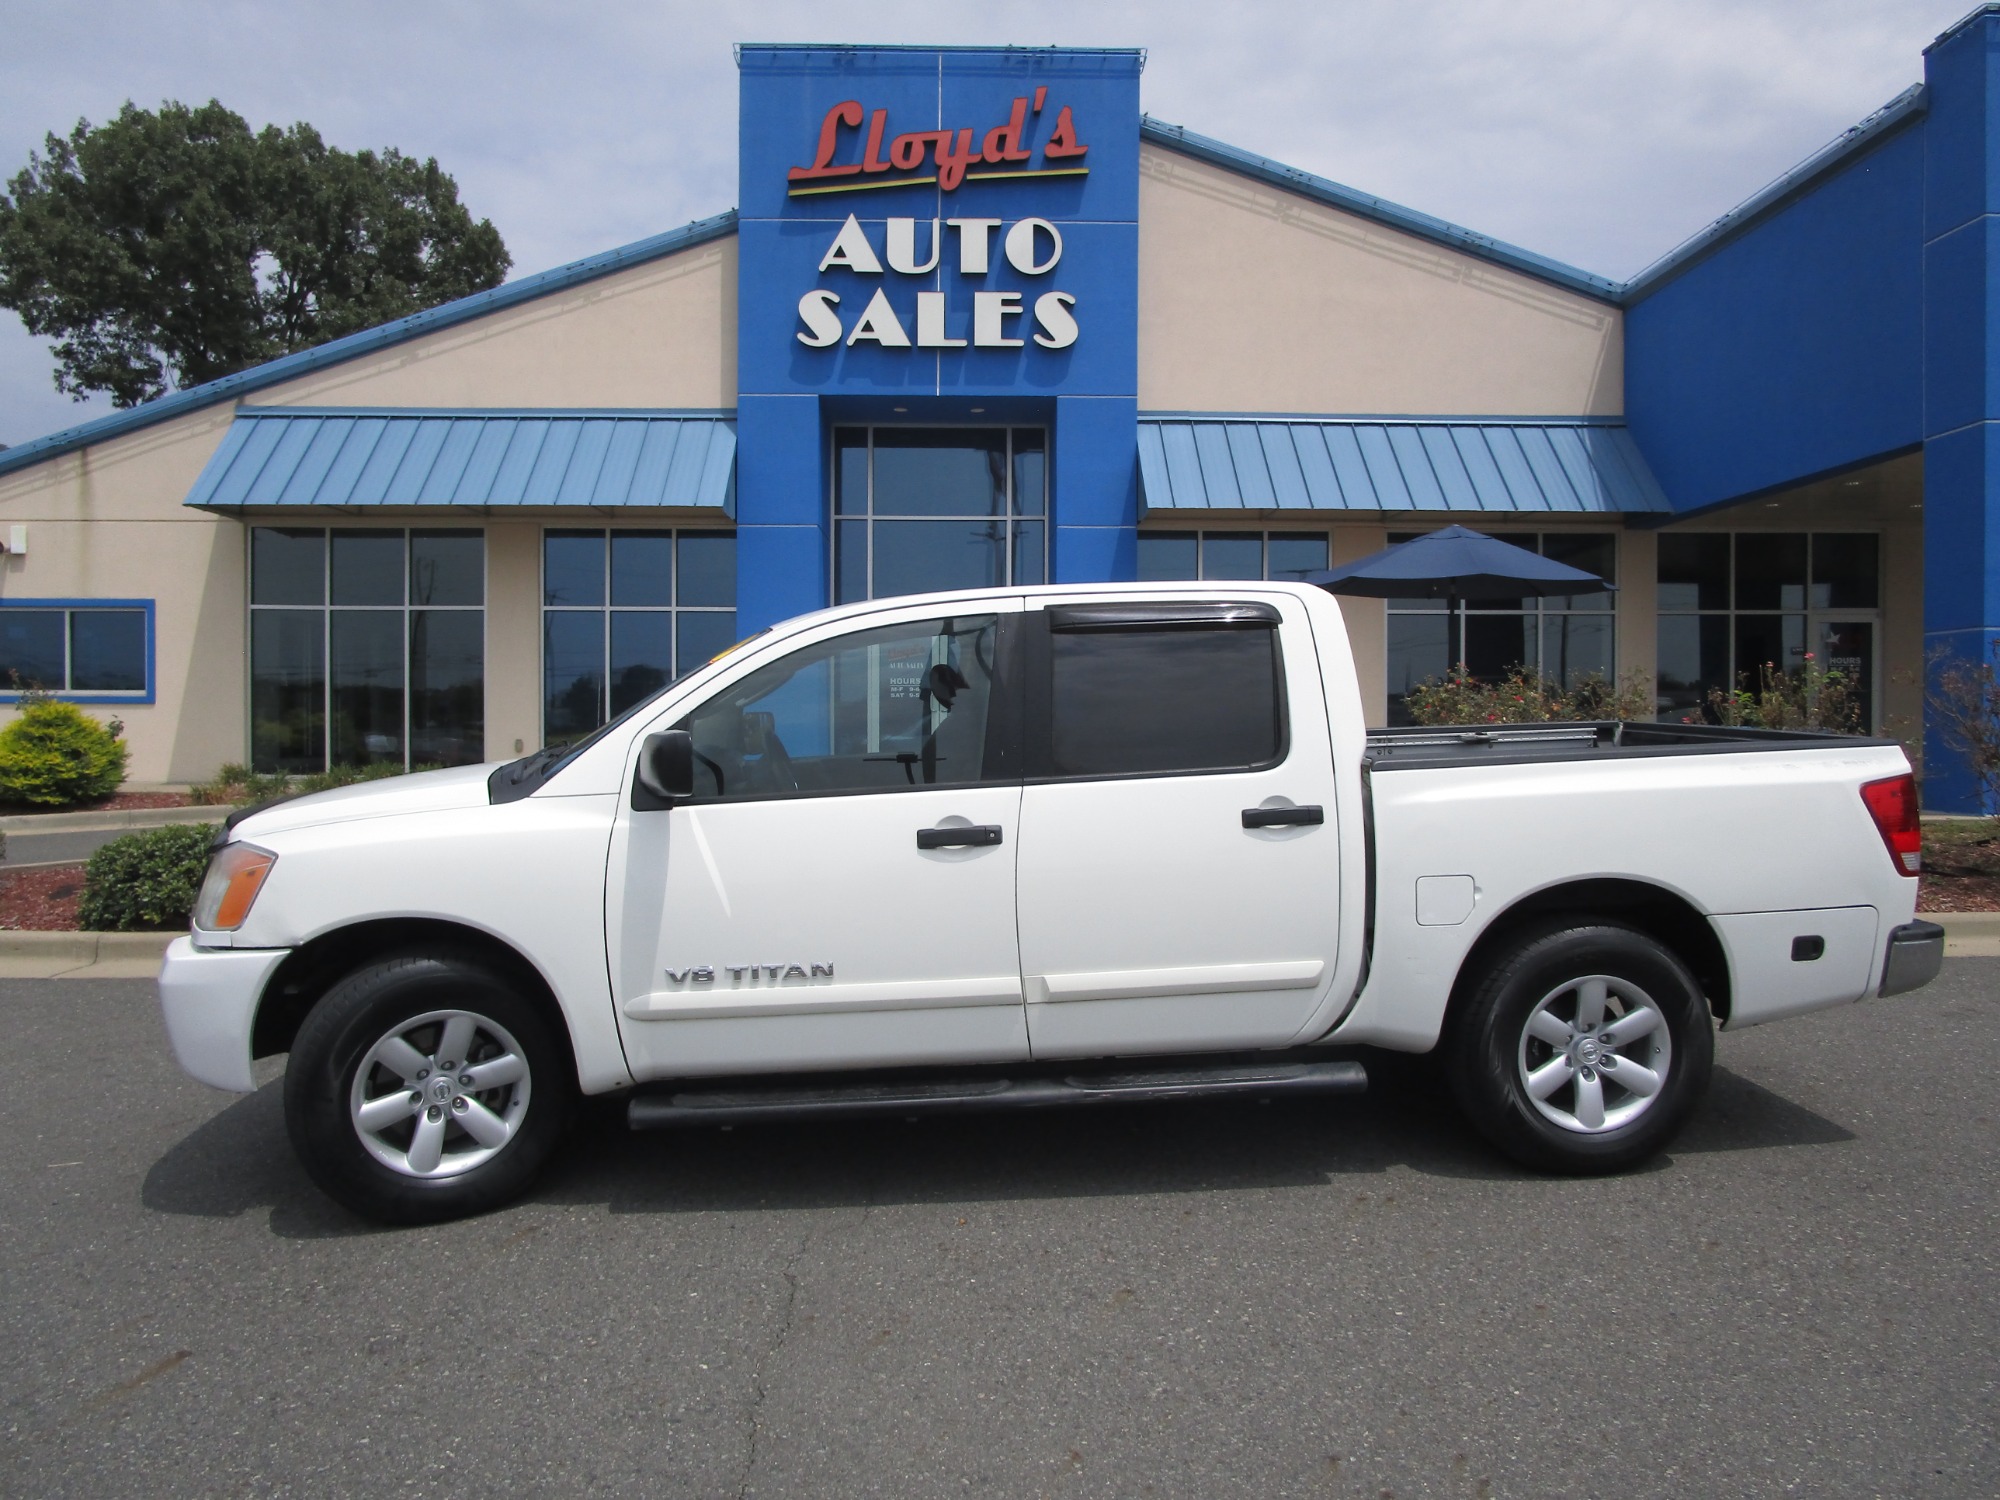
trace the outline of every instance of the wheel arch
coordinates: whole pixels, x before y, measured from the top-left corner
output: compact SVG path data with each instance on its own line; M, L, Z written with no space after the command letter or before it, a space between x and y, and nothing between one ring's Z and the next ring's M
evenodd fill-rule
M358 923L323 933L292 951L267 982L252 1025L251 1055L259 1058L289 1051L306 1016L335 983L361 966L388 954L443 946L470 953L487 962L516 985L524 997L544 1012L566 1053L572 1074L576 1071L575 1047L563 1008L546 978L530 960L503 940L479 928L435 918L387 918Z
M1520 899L1490 921L1461 961L1451 989L1442 1034L1448 1035L1458 1015L1499 952L1527 928L1561 917L1608 918L1642 931L1673 953L1692 972L1719 1024L1727 1022L1732 998L1726 951L1708 919L1682 895L1649 882L1619 878L1593 878L1548 887Z

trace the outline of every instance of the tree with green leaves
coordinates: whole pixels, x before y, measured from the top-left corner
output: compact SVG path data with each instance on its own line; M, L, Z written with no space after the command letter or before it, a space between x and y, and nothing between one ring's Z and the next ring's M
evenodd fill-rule
M115 119L99 128L81 120L67 137L52 134L0 197L0 305L15 310L31 333L55 339L56 387L78 397L101 390L124 408L500 284L512 261L490 220L474 221L435 159L416 160L394 149L350 153L329 147L307 123L253 132L243 118L213 100L197 109L169 101L154 113L127 102Z

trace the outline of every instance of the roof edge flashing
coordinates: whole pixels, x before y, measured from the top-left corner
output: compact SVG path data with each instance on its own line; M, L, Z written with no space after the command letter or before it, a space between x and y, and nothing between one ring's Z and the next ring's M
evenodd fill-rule
M1924 49L1925 55L1962 33L1982 18L2000 15L2000 3L1986 3L1977 6L1936 36L1931 44Z
M737 229L737 210L733 210L539 273L289 355L1 450L0 476L260 390L618 272L727 236Z
M1928 112L1927 86L1917 82L1782 175L1639 271L1624 287L1622 302L1630 307L1812 191ZM2000 12L2000 4L1986 8Z
M1140 116L1140 139L1273 185L1602 301L1617 303L1625 284L1591 273L1450 222L1232 146L1147 115Z

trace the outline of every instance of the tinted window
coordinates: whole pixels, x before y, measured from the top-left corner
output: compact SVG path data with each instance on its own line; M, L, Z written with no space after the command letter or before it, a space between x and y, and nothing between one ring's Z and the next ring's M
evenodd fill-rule
M71 691L142 691L145 686L145 616L142 610L75 610L71 615Z
M751 674L697 709L681 726L694 736L697 796L730 799L804 793L887 791L914 786L962 784L984 780L997 620L992 614L906 623L859 632L801 649Z
M59 610L9 609L0 615L0 686L8 690L33 689L60 691L65 687L64 639L65 613Z
M1269 628L1179 626L1093 631L1055 631L1051 638L1050 771L1062 776L1093 776L1244 768L1276 762L1283 742L1277 634Z

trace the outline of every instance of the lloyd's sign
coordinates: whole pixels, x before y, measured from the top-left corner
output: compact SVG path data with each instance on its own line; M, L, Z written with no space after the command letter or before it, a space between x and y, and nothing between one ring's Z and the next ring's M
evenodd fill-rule
M787 196L798 198L933 183L945 194L957 190L963 182L1089 175L1081 160L1090 148L1078 139L1070 105L1059 106L1047 137L1034 146L1049 90L1045 85L1012 100L1010 118L981 132L977 126L903 132L888 136L888 109L865 110L858 99L832 105L821 122L813 164L789 169ZM864 115L869 120L864 146L860 130Z
M1063 256L1063 234L1048 218L890 217L871 228L850 212L817 263L820 275L843 269L858 276L923 278L913 300L889 297L887 284L877 284L865 300L822 285L799 299L797 342L812 349L869 344L885 349L946 350L955 349L1068 348L1077 342L1076 296L1053 285L1032 291L971 288L955 295L935 286L947 261L957 278L985 278L999 257L1023 278L1052 278ZM965 182L1086 177L1088 145L1079 139L1071 105L1059 105L1043 130L1049 90L1040 86L1013 99L1008 119L983 130L972 126L889 133L889 111L848 100L831 106L821 121L812 165L790 168L786 195L802 199L932 183L940 194L956 192Z

